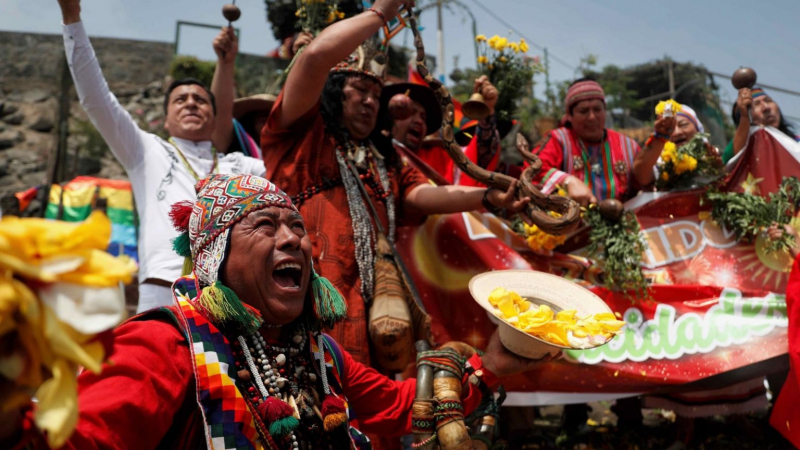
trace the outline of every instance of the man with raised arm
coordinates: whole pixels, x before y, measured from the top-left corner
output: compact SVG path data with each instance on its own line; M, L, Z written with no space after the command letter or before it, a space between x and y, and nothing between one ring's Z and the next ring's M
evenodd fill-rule
M336 340L360 362L369 363L367 310L375 291L375 259L377 239L382 228L388 241L393 241L396 227L429 214L443 214L475 210L483 207L521 210L530 199L515 199L516 185L511 185L508 191L460 186L432 186L415 168L404 166L390 142L385 146L370 137L375 130L386 129L380 122L379 109L387 58L370 39L402 7L413 8L413 0L377 0L372 7L358 15L332 24L326 28L299 54L261 134L261 144L268 177L291 197L304 217L313 243L314 267L327 277L348 300L348 317L331 331Z
M194 185L210 173L249 174L263 176L265 172L263 162L237 153L218 155L221 143L229 142L232 131L233 71L238 44L231 28L224 28L213 44L218 58L214 82L231 89L218 89L222 94L217 109L214 96L201 82L193 79L176 80L167 90L164 102L166 117L164 127L171 137L166 140L142 130L109 89L82 23L80 0L58 0L63 16L63 35L67 59L81 104L91 120L129 176L140 219L139 254L139 312L172 303L171 283L182 274L183 259L172 250L171 239L177 236L171 225L169 214L171 204L194 198Z

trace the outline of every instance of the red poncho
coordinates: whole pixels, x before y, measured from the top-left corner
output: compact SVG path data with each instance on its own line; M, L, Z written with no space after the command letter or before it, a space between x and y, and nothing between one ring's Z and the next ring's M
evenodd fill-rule
M800 408L798 404L800 400L800 303L800 257L794 263L786 289L786 297L788 324L788 334L790 365L789 374L776 402L769 423L796 447L800 447Z
M114 349L99 376L86 371L78 377L79 418L76 430L63 449L87 450L100 449L204 449L204 429L196 395L195 378L188 342L176 325L167 319L130 320L114 331ZM415 394L415 379L394 381L355 361L343 350L342 389L357 417L358 429L386 436L398 436L411 433L411 409ZM462 400L465 414L469 414L480 403L480 391L466 382ZM44 439L34 439L33 448L47 448ZM27 424L28 435L23 438L32 438L35 431ZM0 442L0 448L14 448L7 442ZM19 435L12 442L18 442Z

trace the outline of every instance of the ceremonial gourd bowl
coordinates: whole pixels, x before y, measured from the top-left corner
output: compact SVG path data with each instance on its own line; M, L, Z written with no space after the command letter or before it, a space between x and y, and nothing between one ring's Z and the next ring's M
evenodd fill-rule
M489 294L498 287L517 292L520 296L536 305L548 305L554 312L573 309L577 311L577 315L582 317L599 313L613 312L599 297L587 289L571 281L555 275L529 270L502 270L483 273L472 278L469 284L470 294L489 314L492 319L499 323L499 336L502 343L509 351L526 358L539 359L549 354L554 354L569 347L551 343L538 337L529 334L515 327L503 318L497 316L497 309L488 302Z

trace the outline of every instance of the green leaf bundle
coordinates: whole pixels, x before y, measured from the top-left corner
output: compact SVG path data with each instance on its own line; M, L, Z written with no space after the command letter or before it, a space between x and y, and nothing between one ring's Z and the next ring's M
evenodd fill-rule
M642 255L645 249L645 243L640 233L641 229L633 213L629 211L625 212L619 220L614 220L603 217L597 207L591 207L584 212L583 218L591 228L588 250L591 257L603 265L603 279L606 289L633 291L638 296L648 296L648 285L641 268Z
M775 224L780 225L788 224L796 214L800 197L800 181L795 177L784 177L777 191L769 195L768 199L752 193L721 192L717 190L711 190L706 194L712 205L711 214L712 218L719 224L735 234L738 240L752 242L760 232ZM789 251L795 244L793 236L785 232L780 239L771 240L766 248L767 252L782 251Z

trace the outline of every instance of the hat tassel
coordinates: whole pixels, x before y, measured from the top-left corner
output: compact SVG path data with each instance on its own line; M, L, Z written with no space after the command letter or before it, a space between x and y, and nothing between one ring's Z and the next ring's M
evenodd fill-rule
M263 320L257 312L243 304L235 293L217 280L214 284L203 288L201 294L198 298L197 303L211 315L220 328L226 331L235 331L247 335L254 334L263 323Z
M347 314L347 307L345 299L332 283L327 279L318 275L315 271L312 271L311 289L314 301L314 312L318 320L326 327L331 327L337 322L346 318Z
M329 432L346 423L347 421L347 412L345 403L342 399L331 394L332 395L327 395L322 405L323 425L324 429Z

